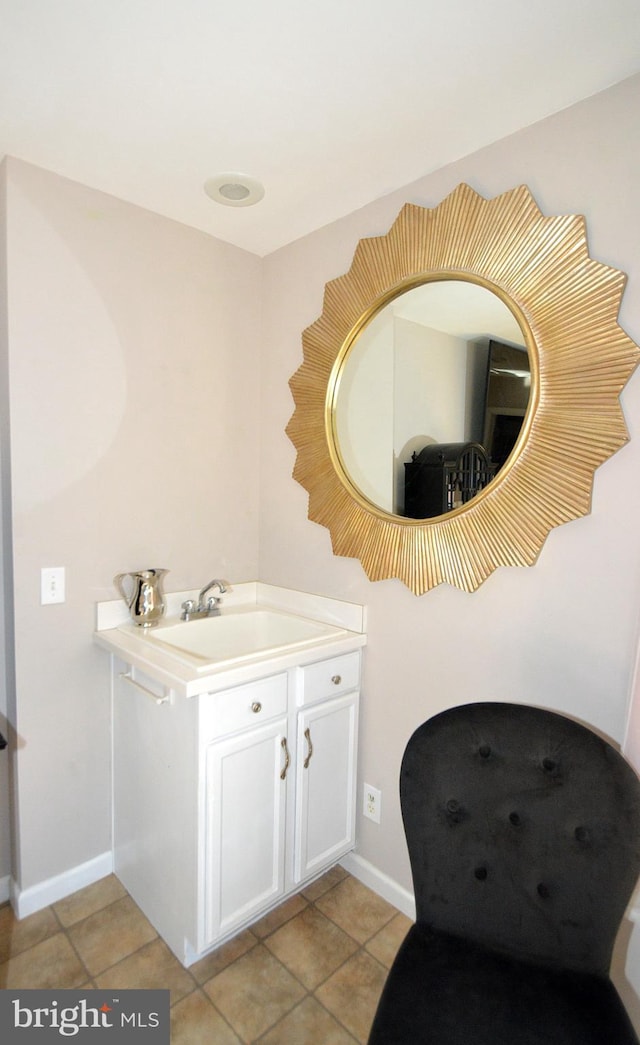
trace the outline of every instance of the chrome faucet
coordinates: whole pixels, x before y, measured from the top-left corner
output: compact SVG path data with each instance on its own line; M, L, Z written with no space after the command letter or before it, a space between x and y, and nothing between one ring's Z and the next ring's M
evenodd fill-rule
M181 608L181 619L187 621L200 618L220 615L220 609L221 597L227 590L226 583L215 578L202 588L199 594L197 603L191 599L184 602ZM219 592L219 596L209 596L205 604L205 597L209 591L217 586Z

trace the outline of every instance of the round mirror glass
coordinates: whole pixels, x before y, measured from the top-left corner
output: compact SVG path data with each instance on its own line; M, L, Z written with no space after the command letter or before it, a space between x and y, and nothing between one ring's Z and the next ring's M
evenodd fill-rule
M397 296L375 314L355 338L341 362L333 391L332 412L334 441L346 476L363 497L388 514L418 519L432 518L462 506L493 480L513 450L528 408L531 386L531 368L524 333L513 312L496 294L477 284L461 280L440 280L422 284Z

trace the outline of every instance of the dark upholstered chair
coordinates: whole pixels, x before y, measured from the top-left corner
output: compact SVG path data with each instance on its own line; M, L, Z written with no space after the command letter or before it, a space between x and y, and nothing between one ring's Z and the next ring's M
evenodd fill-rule
M369 1038L369 1045L636 1045L639 1041L608 973L616 934L640 871L640 781L628 763L611 745L587 728L557 713L515 704L477 703L445 711L420 726L408 743L401 768L401 802L414 883L417 918L391 968Z

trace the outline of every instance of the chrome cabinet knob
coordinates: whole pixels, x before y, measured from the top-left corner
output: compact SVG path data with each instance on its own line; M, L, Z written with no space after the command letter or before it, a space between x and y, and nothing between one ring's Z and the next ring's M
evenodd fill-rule
M338 685L341 683L342 679L341 675L337 674L332 676L331 680L333 684Z
M257 714L258 713L262 710L262 705L260 702L256 701L252 703L251 708L252 712Z

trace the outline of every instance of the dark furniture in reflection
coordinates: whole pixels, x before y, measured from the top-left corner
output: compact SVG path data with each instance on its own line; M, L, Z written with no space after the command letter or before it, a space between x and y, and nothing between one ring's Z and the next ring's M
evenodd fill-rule
M633 769L609 743L581 724L553 712L516 704L480 703L450 709L423 724L408 741L401 769L401 802L414 882L417 920L402 945L389 974L369 1038L369 1045L638 1045L638 1039L608 973L614 941L640 870L640 783Z
M524 347L517 347L490 339L488 347L488 367L484 425L484 434L480 437L489 454L491 461L498 467L502 467L515 445L527 410L531 387L531 375L528 354Z
M495 470L481 444L466 442L466 443L429 444L417 454L413 453L411 462L405 464L405 502L404 513L407 518L422 519L441 515L467 502L492 480Z

